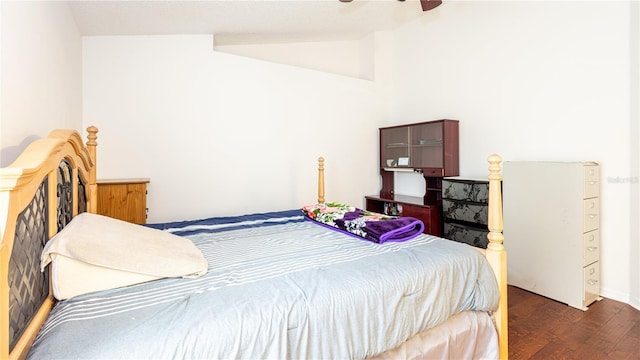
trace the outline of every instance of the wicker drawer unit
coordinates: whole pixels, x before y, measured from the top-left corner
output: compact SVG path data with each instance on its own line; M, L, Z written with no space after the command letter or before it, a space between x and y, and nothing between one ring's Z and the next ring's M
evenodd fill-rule
M488 231L487 225L488 217L487 213L488 207L488 181L459 178L446 178L442 181L443 215L443 237L452 240L469 244L478 247L486 248L488 241L487 237Z

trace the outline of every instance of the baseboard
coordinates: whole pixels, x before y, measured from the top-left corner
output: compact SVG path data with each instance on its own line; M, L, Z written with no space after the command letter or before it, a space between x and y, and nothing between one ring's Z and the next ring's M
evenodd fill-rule
M601 288L601 296L610 299L628 304L636 309L640 310L640 296L636 295L634 296L631 294L626 293L622 293L618 291L614 291L610 289Z

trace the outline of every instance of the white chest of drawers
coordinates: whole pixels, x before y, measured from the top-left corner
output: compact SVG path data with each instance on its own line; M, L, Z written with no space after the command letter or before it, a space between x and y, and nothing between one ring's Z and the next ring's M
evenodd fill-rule
M591 162L504 162L503 174L504 245L508 255L508 283L583 310L594 301L599 299L600 285L599 253L600 243L599 229L600 219L600 177L598 164Z

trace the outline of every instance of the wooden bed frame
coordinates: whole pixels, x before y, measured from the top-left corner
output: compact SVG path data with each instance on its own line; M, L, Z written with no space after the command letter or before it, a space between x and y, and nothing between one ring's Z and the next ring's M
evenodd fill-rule
M40 273L40 254L43 244L80 212L96 213L97 205L96 164L97 128L92 126L87 129L88 135L85 147L78 132L71 130L54 130L47 138L37 140L27 147L14 163L0 170L0 271L0 359L24 359L55 301L49 286L48 272ZM498 333L501 359L508 358L506 255L503 245L500 157L494 154L489 157L489 244L486 249L479 249L486 257L495 273L501 295L498 311L493 314ZM324 203L324 158L318 158L318 203ZM30 279L39 277L44 285L32 290L29 285L36 282ZM36 243L36 247L22 246L25 242ZM25 262L19 266L9 266L15 261ZM17 325L23 331L14 331Z

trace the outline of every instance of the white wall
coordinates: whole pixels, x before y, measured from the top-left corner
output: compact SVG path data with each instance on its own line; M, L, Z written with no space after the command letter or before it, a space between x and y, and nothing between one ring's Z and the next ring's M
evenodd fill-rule
M217 45L214 37L214 50L222 52L291 65L342 75L356 77L368 80L374 80L374 63L373 44L375 37L371 35L358 40L317 42L282 43L264 44L233 44Z
M632 99L629 81L633 65L630 60L630 38L637 38L630 29L630 2L555 2L454 1L445 3L417 21L395 31L393 111L393 123L446 117L460 120L461 175L472 177L486 176L486 157L495 151L506 160L598 161L601 165L601 250L602 295L639 306L637 275L632 276L631 271L637 269L638 255L629 255L637 246L637 217L631 219L630 191L634 181L630 164L639 162L637 149L632 153L631 142L638 142L638 133L630 131L633 118L630 111Z
M640 223L640 112L640 2L635 1L631 3L630 26L630 60L631 66L630 83L630 96L631 102L630 106L631 118L630 134L631 138L631 179L636 180L631 182L631 202L630 206L631 240L629 256L631 266L630 271L630 278L631 299L640 299L640 226L636 226Z
M37 138L46 137L51 130L57 128L70 128L81 130L82 98L82 65L81 38L66 2L24 2L2 1L0 5L1 9L0 132L0 166L8 166L31 141Z
M100 130L98 137L98 178L149 177L149 222L155 222L295 208L316 201L318 155L326 158L326 199L362 205L364 195L378 192L380 187L377 172L377 129L387 117L385 75L373 82L213 51L213 36L114 36L110 37L85 37L83 41L84 127L94 123ZM375 67L385 66L382 59Z

